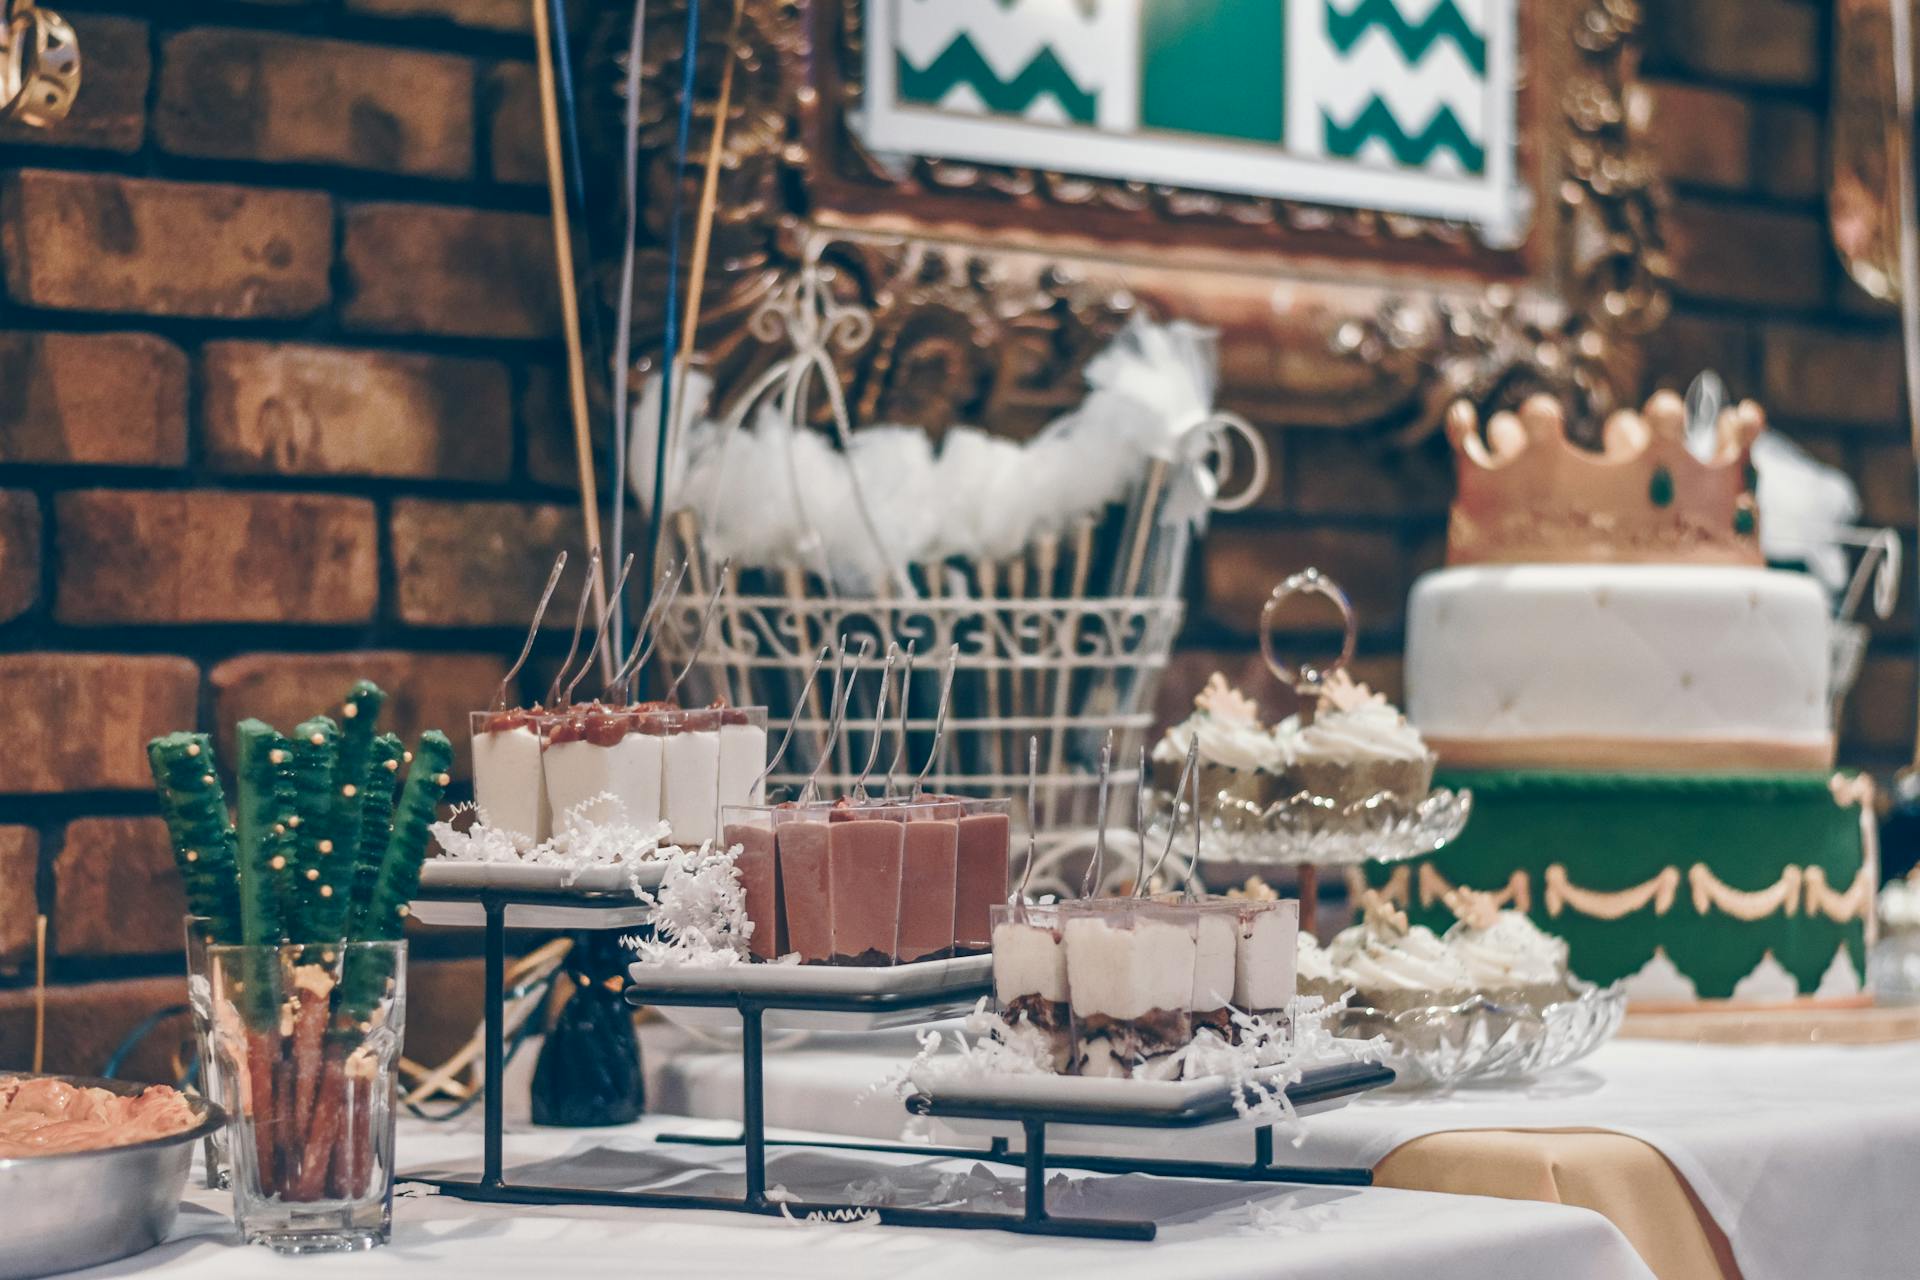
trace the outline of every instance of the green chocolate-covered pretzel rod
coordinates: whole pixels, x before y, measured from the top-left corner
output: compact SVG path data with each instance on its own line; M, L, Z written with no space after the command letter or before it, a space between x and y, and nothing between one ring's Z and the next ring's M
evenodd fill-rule
M285 820L294 814L292 760L289 740L261 720L248 719L237 725L238 763L237 769L238 797L235 827L240 899L240 944L251 946L274 945L287 941L285 889L293 859L294 833Z
M151 740L148 747L149 762L186 889L189 911L206 919L210 936L217 941L236 937L239 930L239 898L234 834L217 772L210 738L202 733L178 732Z
M332 782L332 809L329 838L335 852L343 855L349 864L338 880L323 875L323 883L334 884L335 894L320 904L328 937L344 937L353 908L362 819L371 804L376 810L391 809L391 793L376 801L377 790L368 787L368 770L373 765L379 718L387 695L371 681L359 680L348 692L341 706L341 731Z
M347 935L356 940L364 938L364 921L392 834L395 803L401 782L401 766L408 756L398 735L383 734L374 740L360 789L362 811L354 855L353 885Z
M429 830L449 782L453 751L445 734L431 730L423 733L414 751L401 797L393 812L392 832L366 898L357 900L352 942L393 940L402 937L407 906L418 890L421 870L430 837ZM343 977L339 1012L354 1024L364 1020L383 992L391 970L384 956L349 951Z
M351 853L339 851L333 833L336 828L335 768L339 749L340 728L330 717L320 716L301 723L296 729L292 744L295 794L295 849L288 934L293 943L337 943L342 935L335 927L333 900L349 891L351 884Z

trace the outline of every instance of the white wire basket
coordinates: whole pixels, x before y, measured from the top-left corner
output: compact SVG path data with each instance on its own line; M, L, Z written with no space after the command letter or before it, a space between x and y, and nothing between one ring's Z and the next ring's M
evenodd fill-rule
M869 791L922 785L944 793L1012 796L1017 832L1030 823L1041 843L1029 889L1057 893L1075 887L1099 822L1099 760L1111 734L1109 879L1125 879L1138 863L1131 833L1138 755L1154 725L1154 700L1185 612L1180 593L1188 555L1209 510L1239 510L1259 495L1268 473L1263 442L1242 419L1205 408L1167 434L1182 443L1172 460L1149 465L1126 502L1086 516L998 561L954 559L889 569L877 590L841 593L824 547L798 473L789 473L801 524L788 563L742 571L719 562L703 536L716 512L670 508L676 552L690 566L685 593L662 610L661 651L676 664L692 663L681 700L767 706L777 744L780 724L793 714L793 739L768 780L772 790L797 791L812 779L826 795L846 793L865 778ZM739 426L772 410L789 431L805 431L823 402L844 454L852 433L834 357L858 348L872 333L862 311L835 297L826 267L814 261L768 298L750 326L757 337L791 347L735 398L719 428L722 457ZM867 655L851 679L844 725L822 757L834 716L832 666L809 683L821 651L842 646ZM885 547L854 469L848 466L851 503L882 560ZM1253 468L1233 496L1223 496L1233 465L1235 436ZM944 727L936 725L949 660L954 688ZM1033 812L1027 810L1029 744L1037 741ZM710 628L703 625L708 596L718 603ZM890 649L900 654L888 675L882 664Z

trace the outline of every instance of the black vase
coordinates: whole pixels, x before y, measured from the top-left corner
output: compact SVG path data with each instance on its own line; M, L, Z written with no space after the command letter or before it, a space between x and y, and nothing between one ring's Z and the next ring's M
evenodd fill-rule
M563 1007L540 1052L532 1085L532 1119L537 1124L570 1127L608 1126L632 1122L644 1113L645 1103L641 1051L630 1008L613 979L624 975L630 957L620 945L618 932L585 932L576 934L567 969L577 989Z

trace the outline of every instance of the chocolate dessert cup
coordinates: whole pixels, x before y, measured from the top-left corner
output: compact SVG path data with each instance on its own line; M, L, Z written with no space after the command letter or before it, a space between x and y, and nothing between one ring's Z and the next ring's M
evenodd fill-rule
M788 951L776 846L775 811L762 806L730 806L722 810L722 842L729 848L736 848L735 865L745 896L746 912L754 927L749 939L749 957L756 962L774 961Z
M1004 797L988 799L960 798L958 804L955 893L954 952L959 955L980 954L991 949L990 906L1007 900L1010 874L1010 799Z
M1031 1045L1036 1055L1048 1061L1056 1073L1066 1073L1073 1059L1073 1041L1066 958L1058 906L1002 902L990 907L996 1008L1008 1029L1003 1033L1010 1044Z
M787 949L798 954L803 964L827 964L833 961L833 925L829 851L830 807L823 804L799 805L790 803L771 810L775 839L780 915Z
M841 806L831 812L828 831L829 901L832 964L881 968L898 963L907 822L885 806Z

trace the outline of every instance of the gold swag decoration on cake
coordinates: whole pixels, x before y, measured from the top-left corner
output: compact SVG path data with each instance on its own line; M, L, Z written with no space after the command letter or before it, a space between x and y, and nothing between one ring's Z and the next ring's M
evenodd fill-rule
M1677 868L1669 866L1641 884L1610 892L1586 889L1572 884L1563 864L1554 863L1545 870L1545 901L1549 916L1557 917L1569 906L1578 914L1605 920L1616 920L1653 904L1656 916L1664 916L1671 908L1681 882L1681 875Z
M1765 426L1764 412L1751 400L1725 410L1718 420L1711 456L1703 461L1687 450L1685 404L1675 392L1661 391L1647 401L1644 411L1620 410L1606 420L1598 453L1571 442L1560 403L1545 395L1531 396L1517 412L1494 413L1482 434L1476 410L1468 401L1454 403L1445 427L1456 454L1458 493L1450 515L1447 563L1669 563L1762 566L1751 445Z

